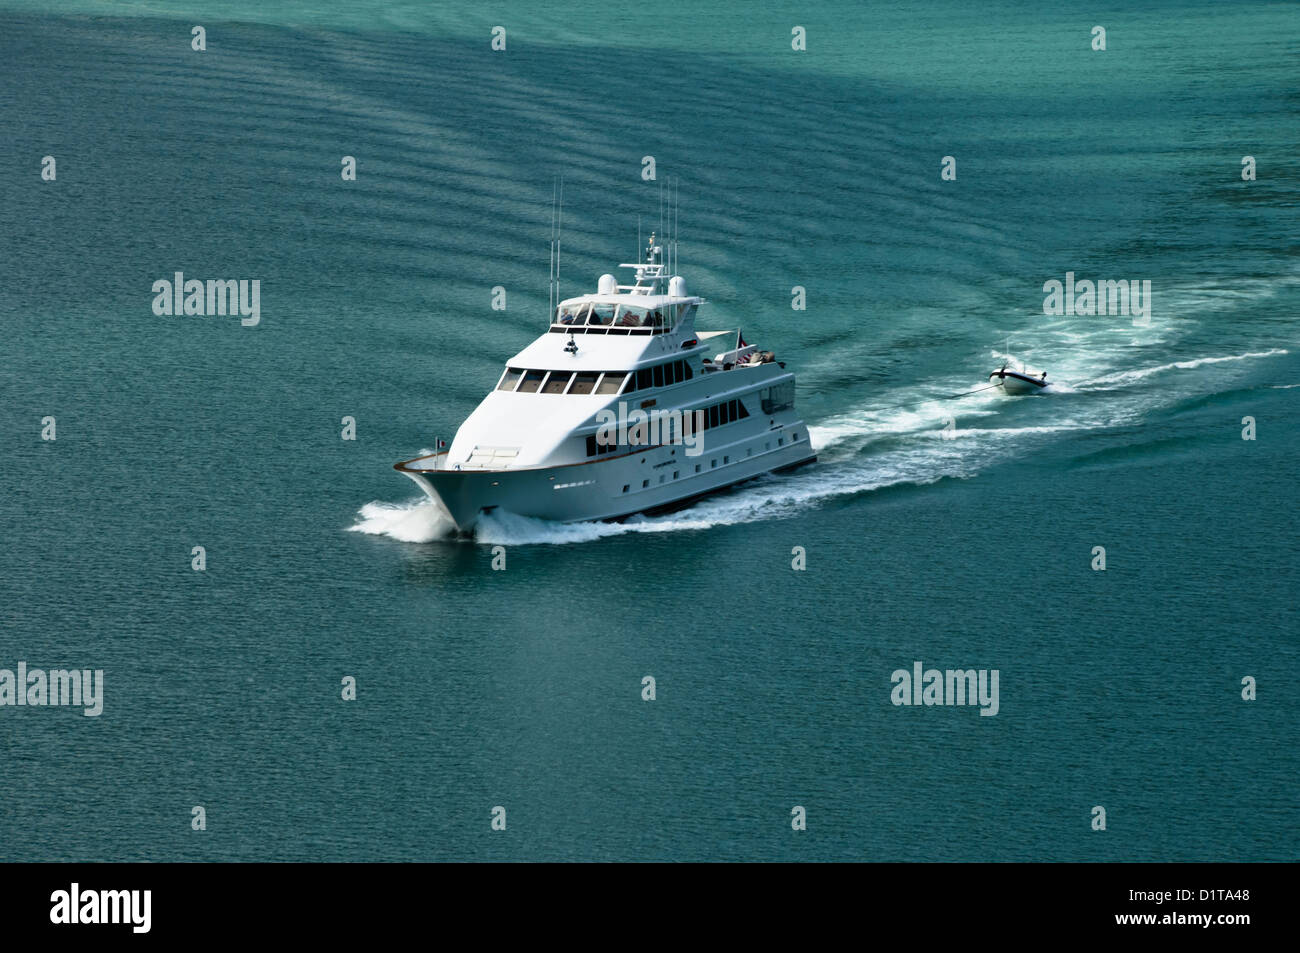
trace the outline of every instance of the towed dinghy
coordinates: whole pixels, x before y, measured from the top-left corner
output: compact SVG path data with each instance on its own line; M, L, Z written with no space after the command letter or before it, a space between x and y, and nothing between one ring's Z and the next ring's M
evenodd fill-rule
M1024 372L1011 370L1004 364L1000 369L990 373L989 379L992 384L1000 388L1008 395L1023 395L1037 393L1049 386L1046 380L1047 375L1045 371L1036 377Z

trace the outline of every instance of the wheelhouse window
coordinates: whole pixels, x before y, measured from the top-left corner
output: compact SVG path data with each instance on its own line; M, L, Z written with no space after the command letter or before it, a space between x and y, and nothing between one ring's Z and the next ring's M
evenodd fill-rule
M652 381L652 371L648 368L644 368L636 371L636 385L637 389L647 389L653 386Z
M513 391L518 383L524 372L519 368L507 367L505 372L497 389L505 391Z
M620 372L606 372L601 379L599 384L596 389L596 393L601 394L617 394L628 374Z
M571 394L589 394L594 391L597 381L600 375L594 372L578 372L574 377L573 383L568 392Z
M551 394L563 394L572 376L572 372L559 372L553 371L548 376L545 383L542 387L542 393Z
M547 372L539 370L529 370L525 372L522 380L519 385L518 390L520 392L534 393L538 391Z

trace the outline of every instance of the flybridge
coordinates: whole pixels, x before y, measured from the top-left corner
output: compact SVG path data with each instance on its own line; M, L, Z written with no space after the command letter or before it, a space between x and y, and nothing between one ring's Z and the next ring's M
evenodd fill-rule
M646 252L646 261L619 265L635 270L635 283L620 285L612 274L601 275L597 292L561 301L553 316L550 330L554 333L578 333L643 335L666 334L676 329L705 299L687 294L685 279L671 275L663 259L664 250L652 232Z

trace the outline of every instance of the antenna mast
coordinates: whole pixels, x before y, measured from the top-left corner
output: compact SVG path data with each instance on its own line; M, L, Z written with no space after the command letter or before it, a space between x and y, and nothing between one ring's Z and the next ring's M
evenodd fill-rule
M680 181L679 177L673 180L673 211L672 216L673 220L672 239L672 269L669 273L675 273L675 270L678 266L678 238L679 216L678 210Z
M559 196L555 259L556 263L555 275L556 289L556 304L557 308L561 297L560 284L560 265L562 238L563 206L563 189L564 183L563 176L559 175ZM548 322L554 318L553 312Z
M555 300L556 286L556 223L558 178L553 178L552 210L550 242L550 259L548 277L548 301L549 311L548 324L555 321L556 304Z

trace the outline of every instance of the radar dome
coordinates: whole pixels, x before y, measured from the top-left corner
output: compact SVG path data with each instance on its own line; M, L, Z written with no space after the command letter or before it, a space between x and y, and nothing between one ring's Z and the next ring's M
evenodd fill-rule
M599 277L597 293L603 295L611 295L617 293L617 281L614 275L610 274L605 274Z
M687 296L686 284L684 278L678 276L674 276L670 279L669 286L669 295L676 297L683 297Z

